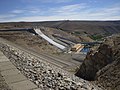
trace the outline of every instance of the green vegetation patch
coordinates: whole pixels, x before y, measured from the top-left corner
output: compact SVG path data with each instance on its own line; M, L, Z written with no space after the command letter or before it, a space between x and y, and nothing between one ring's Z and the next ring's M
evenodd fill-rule
M90 38L94 40L102 40L103 36L101 35L91 35L91 37Z

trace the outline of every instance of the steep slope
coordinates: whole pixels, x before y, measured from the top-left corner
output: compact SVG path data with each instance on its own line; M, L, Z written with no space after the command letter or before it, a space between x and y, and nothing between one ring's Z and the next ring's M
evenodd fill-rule
M112 50L108 45L104 44L100 45L100 47L96 50L98 51L92 51L88 53L82 65L81 64L79 71L75 74L78 76L87 80L94 80L95 75L96 77L96 72L101 69L105 66L113 61Z
M112 39L107 41L109 45L110 43L108 42L112 41L113 41L113 50L114 62L110 64L103 68L104 69L99 70L99 72L97 72L96 76L97 84L99 84L103 86L108 90L120 90L120 36L116 36L118 37L112 37Z
M99 84L101 85L108 90L119 90L120 88L120 34L118 35L113 35L107 38L106 39L104 43L105 44L100 45L100 46L96 51L92 51L87 54L86 58L83 63L80 67L80 68L76 74L78 76L87 80L95 80L95 81L99 86Z

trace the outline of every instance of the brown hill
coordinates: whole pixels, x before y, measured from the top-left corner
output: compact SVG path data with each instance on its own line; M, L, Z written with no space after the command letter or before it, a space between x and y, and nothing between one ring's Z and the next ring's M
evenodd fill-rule
M23 27L21 28L25 27L29 27L44 26L49 27L58 28L64 31L70 32L74 32L80 34L84 33L91 34L107 34L107 35L115 33L120 33L120 21L72 21L66 20L68 21L53 21L37 22L18 22L4 23L0 23L0 27L3 27L3 25L8 26L11 28L12 27Z
M44 26L52 27L61 29L62 30L70 32L75 32L75 31L79 33L83 33L84 32L90 34L108 34L119 33L120 31L120 21L55 21L51 22L42 22L41 24Z

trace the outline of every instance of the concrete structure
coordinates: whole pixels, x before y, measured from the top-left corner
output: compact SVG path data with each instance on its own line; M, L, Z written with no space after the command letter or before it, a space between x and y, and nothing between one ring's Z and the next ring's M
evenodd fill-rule
M66 47L54 41L44 34L42 33L40 29L34 29L37 34L46 40L53 45L59 48L60 49L64 50Z
M35 85L35 84L30 81L22 74L20 72L9 60L5 55L4 57L4 55L0 50L0 72L3 77L5 80L5 81L8 85L11 90L42 90Z
M71 51L78 52L76 51L80 51L85 47L81 44L75 44L71 49Z

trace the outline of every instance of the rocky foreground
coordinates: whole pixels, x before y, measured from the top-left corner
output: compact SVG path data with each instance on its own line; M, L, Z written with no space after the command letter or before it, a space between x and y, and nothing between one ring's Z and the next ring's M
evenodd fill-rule
M0 49L10 60L28 79L35 83L38 87L42 88L42 90L106 90L119 90L120 88L120 35L113 35L113 36L106 38L105 42L99 46L99 48L94 51L89 52L86 57L83 63L80 67L80 68L76 74L78 76L82 78L79 78L74 75L72 75L66 71L63 70L57 67L46 62L41 60L41 59L36 57L17 48L4 43L0 43Z
M114 35L107 38L106 38L105 42L101 45L100 46L97 50L89 52L86 57L83 63L80 67L80 68L76 74L78 76L84 79L91 81L93 81L99 85L100 85L107 89L108 90L120 90L120 34L118 35Z
M70 73L59 68L46 62L41 60L41 59L29 54L14 47L6 44L0 43L0 48L1 50L10 60L21 72L22 73L30 80L35 83L38 87L42 88L42 90L102 90L101 88L97 87L98 86L87 81L70 74Z

